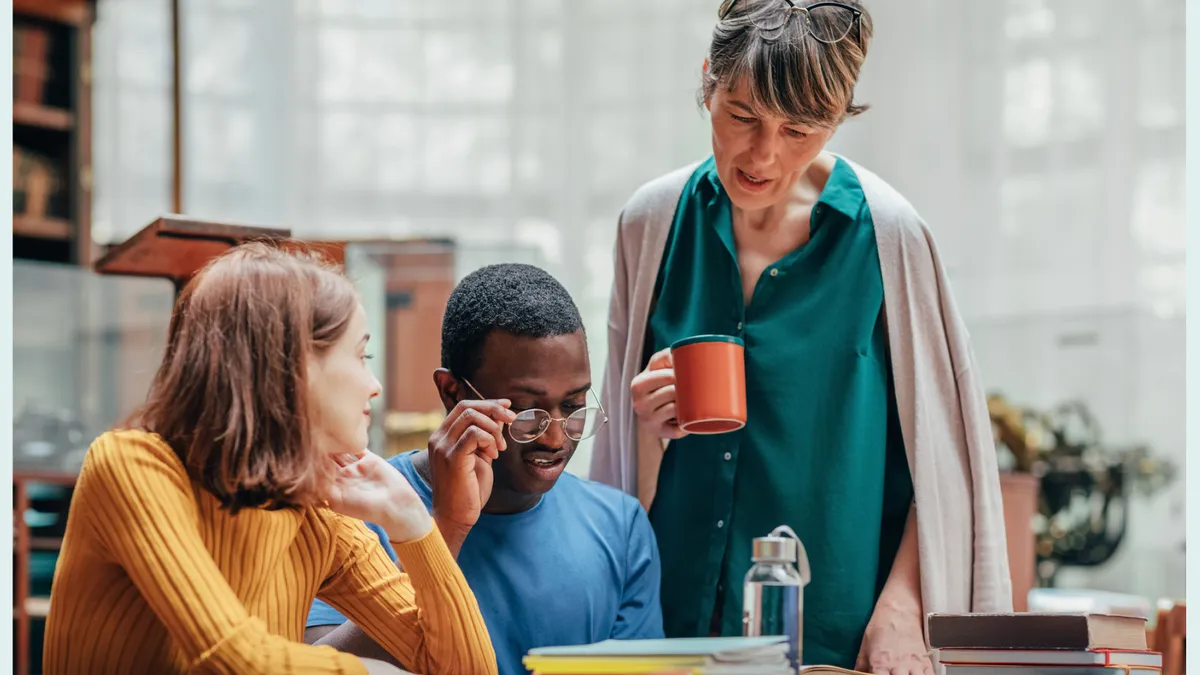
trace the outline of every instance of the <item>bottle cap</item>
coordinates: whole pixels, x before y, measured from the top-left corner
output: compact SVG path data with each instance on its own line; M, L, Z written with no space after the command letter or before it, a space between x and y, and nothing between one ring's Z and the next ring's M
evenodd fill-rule
M752 562L775 562L795 564L803 584L807 584L812 577L806 552L801 541L791 528L786 525L781 525L764 537L753 538Z

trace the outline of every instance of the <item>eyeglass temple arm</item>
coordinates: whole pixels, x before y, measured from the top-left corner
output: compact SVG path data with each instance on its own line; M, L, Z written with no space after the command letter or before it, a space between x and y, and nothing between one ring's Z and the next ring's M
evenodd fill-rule
M480 400L487 400L487 397L485 397L475 388L473 384L469 382L466 378L460 378L459 377L475 395L479 397Z
M593 388L588 388L597 402L600 411L606 422L608 417L602 401L600 397ZM464 378L460 378L471 390L477 396L481 399L486 399L469 381ZM555 421L565 422L566 418L559 420L552 418Z
M597 402L600 411L603 417L606 423L608 419L607 413L603 405L603 403L599 395L595 391L594 389L589 389L593 396Z

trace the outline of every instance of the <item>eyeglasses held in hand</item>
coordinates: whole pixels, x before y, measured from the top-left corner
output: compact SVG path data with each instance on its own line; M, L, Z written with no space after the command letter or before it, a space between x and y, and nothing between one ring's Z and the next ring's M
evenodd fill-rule
M759 27L764 30L778 30L795 14L801 14L807 33L820 42L827 44L833 44L846 38L861 16L861 10L839 2L817 2L804 6L798 6L794 0L780 0L788 5L789 10L783 14L776 25ZM718 11L719 20L725 20L739 0L724 0Z
M519 411L513 421L508 424L509 437L516 442L524 444L532 442L543 435L549 429L551 424L556 422L560 424L566 436L575 441L580 441L595 435L608 418L597 395L589 388L589 392L596 400L598 407L585 407L564 418L553 418L548 411L536 408ZM466 378L460 378L479 399L486 399Z

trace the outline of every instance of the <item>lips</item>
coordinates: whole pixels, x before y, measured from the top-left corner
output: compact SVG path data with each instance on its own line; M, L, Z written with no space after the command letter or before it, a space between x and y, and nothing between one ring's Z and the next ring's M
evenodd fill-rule
M532 476L540 480L547 481L552 481L556 480L565 467L569 453L565 450L554 452L542 450L530 450L522 453L522 462Z
M542 464L550 464L565 459L569 453L565 450L556 451L536 450L529 450L522 453L522 459L527 462L534 462Z
M739 168L736 171L738 185L744 190L754 192L760 191L764 189L774 181L744 171Z

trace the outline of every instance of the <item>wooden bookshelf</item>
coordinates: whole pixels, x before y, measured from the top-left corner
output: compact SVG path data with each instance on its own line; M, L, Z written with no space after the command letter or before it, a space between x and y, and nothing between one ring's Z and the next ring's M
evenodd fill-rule
M45 597L28 597L25 603L25 612L32 618L39 618L43 619L47 617L49 612L50 602L49 598Z
M90 266L95 251L91 241L91 29L95 12L95 0L13 0L14 53L14 99L13 108L14 192L13 258Z
M33 537L24 515L31 507L30 486L35 484L74 487L76 476L70 473L14 467L13 476L14 516L14 576L16 581L14 595L14 614L16 645L15 674L24 675L30 672L30 641L33 621L45 619L49 610L49 598L31 595L30 578L30 568L31 554L33 550L52 551L61 548L61 539L50 537Z
M35 17L73 26L85 26L91 23L94 13L94 2L87 2L79 0L13 0L13 5L14 16L24 16Z
M31 550L46 551L56 551L61 548L63 540L59 537L30 537L29 545Z
M43 597L27 597L24 603L24 610L15 606L14 605L13 612L14 619L24 615L31 618L42 619L47 618L49 611L49 598Z
M14 125L19 125L57 131L71 131L74 127L74 117L70 111L62 108L30 103L14 102L13 119Z
M57 241L69 241L73 233L74 227L70 220L54 218L42 218L20 215L13 215L13 231L15 236Z
M91 32L95 14L95 0L13 0L14 60L13 136L14 172L13 258L90 267L96 250L91 241L92 160L91 137ZM56 552L63 543L59 536L34 536L24 516L31 507L30 486L35 484L71 487L76 479L73 475L14 467L14 672L19 675L38 671L39 658L30 650L49 611L49 598L34 596L31 575L31 556L34 551Z

